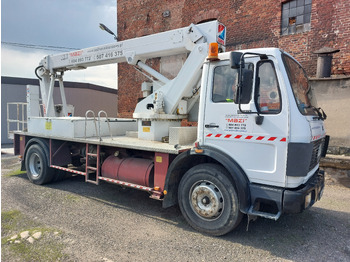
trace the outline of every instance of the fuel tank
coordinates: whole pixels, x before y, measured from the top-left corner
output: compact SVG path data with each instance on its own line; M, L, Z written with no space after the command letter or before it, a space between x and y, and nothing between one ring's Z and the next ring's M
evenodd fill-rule
M102 166L101 175L105 177L131 183L148 187L153 187L154 169L154 164L152 160L139 158L119 158L115 156L110 156L103 162Z

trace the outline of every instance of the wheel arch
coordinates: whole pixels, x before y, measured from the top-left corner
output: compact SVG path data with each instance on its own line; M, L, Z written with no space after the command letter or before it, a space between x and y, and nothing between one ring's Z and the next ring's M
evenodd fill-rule
M177 204L177 198L178 186L183 176L189 169L198 164L207 162L205 155L200 155L192 154L190 149L182 153L175 158L170 165L166 176L164 189L165 189L167 193L164 198L163 203L163 208L170 207Z
M202 153L197 153L193 150L189 150L181 154L173 161L169 167L166 178L164 187L167 192L163 201L163 207L166 208L177 204L177 196L179 183L184 174L191 168L202 163L215 163L219 164L225 168L229 174L229 178L235 187L236 188L239 200L240 210L243 213L247 213L250 205L250 197L249 180L243 170L235 160L224 152L212 147L202 147L203 151Z

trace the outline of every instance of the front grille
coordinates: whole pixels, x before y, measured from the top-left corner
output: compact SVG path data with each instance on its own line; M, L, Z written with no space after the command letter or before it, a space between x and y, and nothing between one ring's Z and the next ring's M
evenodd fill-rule
M315 141L311 144L313 144L313 148L311 160L309 168L308 172L309 171L310 171L319 163L322 153L323 146L324 142L324 139L320 139L320 140Z

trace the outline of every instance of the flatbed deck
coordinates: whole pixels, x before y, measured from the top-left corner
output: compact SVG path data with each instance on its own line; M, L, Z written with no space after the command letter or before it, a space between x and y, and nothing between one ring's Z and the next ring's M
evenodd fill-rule
M180 145L175 147L174 145L169 145L169 143L165 143L157 141L152 141L144 140L137 138L125 136L112 136L114 137L107 136L101 137L101 142L98 137L78 138L71 138L60 136L50 136L39 134L27 132L14 132L14 134L27 136L47 138L47 139L51 139L68 141L82 143L99 145L104 146L116 147L156 152L174 154L178 154L184 151L191 149L194 145Z

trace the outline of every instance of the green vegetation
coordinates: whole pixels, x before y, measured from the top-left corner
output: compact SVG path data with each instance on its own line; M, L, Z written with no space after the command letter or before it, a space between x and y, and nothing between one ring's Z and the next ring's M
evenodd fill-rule
M19 169L12 171L9 173L3 176L4 177L9 177L14 176L21 175L26 173L26 171L22 171Z
M64 199L68 202L78 202L81 198L82 197L72 194L68 194L64 196Z
M2 261L9 261L13 260L16 261L19 259L22 261L54 261L67 260L67 255L63 253L64 245L59 242L59 231L52 229L43 227L38 223L30 219L17 210L13 210L9 211L5 211L1 212L1 228L2 240L1 238L2 253L1 257ZM33 243L21 238L20 233L28 230L30 236L37 232L42 232L40 239L35 239Z

